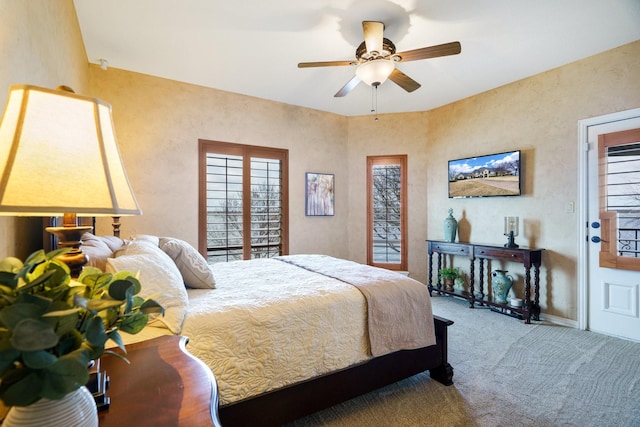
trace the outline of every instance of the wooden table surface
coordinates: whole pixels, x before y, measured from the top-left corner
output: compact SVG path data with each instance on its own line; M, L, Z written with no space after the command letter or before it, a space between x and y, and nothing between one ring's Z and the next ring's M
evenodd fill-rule
M110 408L99 412L99 425L103 427L148 426L221 426L217 416L218 397L215 379L209 368L202 362L188 353L185 348L187 341L186 337L170 336L164 336L126 346L129 364L113 355L104 355L101 360L101 368L111 380L106 394L110 399Z

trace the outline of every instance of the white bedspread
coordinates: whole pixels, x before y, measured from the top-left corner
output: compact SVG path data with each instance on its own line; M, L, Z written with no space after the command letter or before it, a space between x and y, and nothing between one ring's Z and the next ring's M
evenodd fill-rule
M181 333L190 339L188 351L208 365L215 374L220 393L221 404L227 404L300 381L359 363L371 357L367 324L367 304L363 295L355 286L276 259L259 259L248 262L244 261L214 264L215 290L189 289L189 309ZM428 315L432 313L428 300Z
M219 263L214 266L216 290L189 289L189 309L181 334L189 337L188 350L211 368L216 377L220 393L221 404L226 404L357 363L370 357L366 329L366 305L363 295L353 286L274 259L261 259L248 262Z

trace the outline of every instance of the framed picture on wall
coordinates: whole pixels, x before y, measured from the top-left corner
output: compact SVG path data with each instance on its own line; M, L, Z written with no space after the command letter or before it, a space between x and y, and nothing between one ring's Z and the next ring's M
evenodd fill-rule
M334 216L334 194L335 178L333 174L306 172L306 183L305 212L307 216Z

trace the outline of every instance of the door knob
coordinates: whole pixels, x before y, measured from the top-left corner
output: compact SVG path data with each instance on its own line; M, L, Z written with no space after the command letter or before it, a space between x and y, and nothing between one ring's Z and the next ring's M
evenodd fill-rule
M592 242L595 243L599 243L601 240L601 238L597 236L592 236L591 239Z

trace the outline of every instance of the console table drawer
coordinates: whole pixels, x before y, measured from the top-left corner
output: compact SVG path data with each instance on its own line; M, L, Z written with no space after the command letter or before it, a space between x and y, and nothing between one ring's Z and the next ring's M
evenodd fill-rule
M430 242L430 251L444 254L448 254L466 256L470 256L471 252L471 246L462 244L452 243L434 242Z
M510 250L499 248L486 247L478 246L474 246L474 257L481 258L490 258L495 259L508 260L521 263L524 262L524 252L516 250Z

